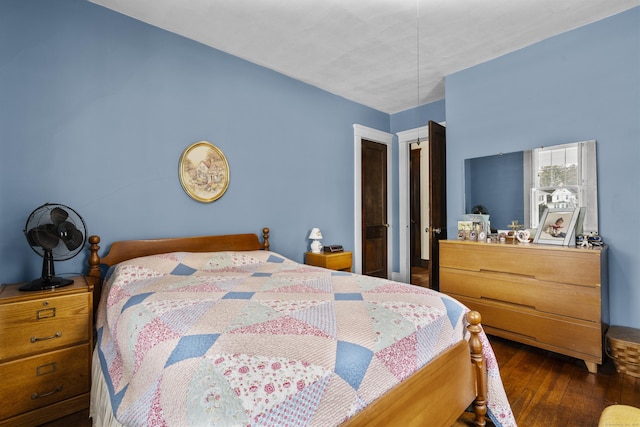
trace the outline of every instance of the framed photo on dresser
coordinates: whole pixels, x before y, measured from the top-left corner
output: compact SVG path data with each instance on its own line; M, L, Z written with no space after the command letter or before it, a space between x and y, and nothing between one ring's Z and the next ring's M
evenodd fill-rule
M567 246L575 244L576 227L583 217L584 208L576 207L578 208L560 208L546 209L543 213L534 239L534 243L560 245Z

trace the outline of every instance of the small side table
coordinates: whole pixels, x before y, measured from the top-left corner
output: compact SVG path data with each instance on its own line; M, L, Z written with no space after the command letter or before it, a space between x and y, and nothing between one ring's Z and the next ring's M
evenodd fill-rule
M72 285L49 290L23 292L18 289L21 284L4 284L0 286L0 376L3 380L0 390L0 426L39 425L85 409L89 407L91 380L91 357L93 349L93 282L82 276L76 276Z
M332 252L334 253L324 252L317 253L309 252L305 252L305 264L340 271L346 271L350 272L352 269L352 252L343 251L345 252Z

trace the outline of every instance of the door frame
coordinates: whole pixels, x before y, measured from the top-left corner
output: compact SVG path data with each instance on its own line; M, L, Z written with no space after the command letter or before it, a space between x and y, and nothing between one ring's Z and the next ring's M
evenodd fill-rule
M393 135L386 132L364 126L357 124L353 124L354 132L354 237L353 256L354 272L358 274L362 274L362 194L361 182L362 164L361 152L363 139L387 145L387 217L389 225L387 232L387 277L392 278L393 250L393 225L394 223L392 213L393 202L392 173L392 149Z
M409 185L410 173L409 169L410 151L410 144L417 142L418 138L423 142L428 142L428 125L396 133L398 140L398 145L399 155L398 159L399 187L399 266L398 281L409 283L411 277L410 246L410 208ZM438 123L445 126L446 122Z
M410 152L410 144L417 142L418 138L422 141L428 141L428 126L424 126L396 133L398 140L398 145L399 155L398 159L399 183L399 267L398 280L409 284L410 279L411 265L410 256L410 200L409 196L410 172L409 168Z

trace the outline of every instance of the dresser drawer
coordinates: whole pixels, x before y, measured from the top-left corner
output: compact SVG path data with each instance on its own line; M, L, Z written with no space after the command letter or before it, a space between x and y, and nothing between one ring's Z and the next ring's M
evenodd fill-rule
M28 301L0 305L0 362L22 356L46 351L75 343L88 342L91 334L91 302L89 293L35 299Z
M537 280L531 277L512 274L486 271L480 272L473 272L448 268L441 268L440 273L441 282L440 287L441 292L454 295L462 295L474 298L510 303L519 306L528 307L543 312L596 322L601 322L601 317L599 308L601 296L599 287L591 287Z
M5 384L0 388L0 419L32 410L84 393L88 393L90 389L89 366L90 354L90 344L84 344L73 347L0 364L0 377Z
M589 322L541 313L531 309L511 307L501 303L478 300L461 296L453 296L471 309L479 311L482 316L482 323L486 333L503 337L600 364L602 360L602 331L600 323Z
M525 276L547 281L597 287L601 286L600 265L600 251L585 249L536 245L506 244L487 244L441 241L441 248L446 246L446 250L441 250L440 267L446 267L474 271L482 271L508 273Z

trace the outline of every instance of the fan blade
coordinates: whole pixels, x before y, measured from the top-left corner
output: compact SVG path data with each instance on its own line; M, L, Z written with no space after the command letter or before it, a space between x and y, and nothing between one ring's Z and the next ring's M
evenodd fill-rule
M54 225L59 225L66 221L69 215L68 214L65 210L59 207L55 207L55 208L51 210L50 215L52 221Z
M28 230L25 234L29 245L33 247L36 246L40 246L38 242L36 241L37 237L37 232L36 230L32 228L33 229Z
M27 239L29 243L35 246L39 246L45 249L49 249L50 250L56 247L59 241L59 238L57 233L56 226L52 224L43 224L31 229L27 233Z
M72 223L65 220L58 228L58 235L62 240L68 249L72 251L78 248L84 241L84 236L82 232Z

